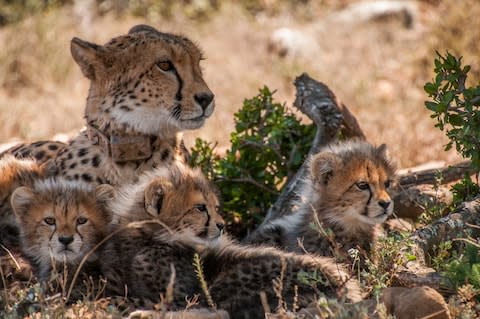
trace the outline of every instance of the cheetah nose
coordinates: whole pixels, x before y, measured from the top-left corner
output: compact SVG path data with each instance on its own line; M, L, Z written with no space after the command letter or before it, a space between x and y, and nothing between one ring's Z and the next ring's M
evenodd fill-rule
M391 202L392 201L387 201L381 200L377 203L384 209L387 209L389 206Z
M72 241L73 243L73 236L62 236L58 238L59 242L66 246L68 246Z
M200 94L195 94L194 97L195 101L200 105L203 111L205 111L208 106L210 105L214 98L214 95L211 93L198 93Z
M216 225L219 230L222 231L224 230L225 225L222 223L217 223Z

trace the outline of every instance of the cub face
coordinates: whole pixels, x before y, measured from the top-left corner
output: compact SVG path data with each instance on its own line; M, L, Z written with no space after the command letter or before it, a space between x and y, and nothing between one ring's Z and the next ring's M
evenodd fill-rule
M26 254L38 262L42 270L49 266L52 260L56 262L65 262L69 264L78 264L85 255L105 236L108 224L111 219L111 215L106 208L106 203L113 195L113 188L108 185L100 185L96 187L76 182L72 182L49 179L50 180L36 182L33 187L20 187L12 194L11 203L17 218L22 237L22 247Z
M182 231L187 230L191 231L198 236L212 239L220 236L224 229L224 221L220 214L220 204L217 196L213 189L206 189L192 180L191 183L175 186L171 182L159 178L151 182L145 190L145 204L146 210L152 217L157 218L169 226L175 231Z
M224 221L221 215L220 201L215 188L198 169L193 169L181 163L175 163L168 167L162 167L142 175L139 182L133 185L127 185L118 191L115 197L110 204L110 209L115 215L113 224L124 226L130 222L155 219L159 220L172 230L178 232L187 231L204 238L215 238L221 235L224 229Z
M326 149L312 158L310 168L313 192L309 195L314 197L313 206L321 210L317 214L326 214L326 218L330 221L353 227L365 225L372 225L383 223L393 212L393 202L388 193L389 188L393 182L395 170L387 157L385 145L375 147L365 142L356 141L339 144Z
M104 45L98 45L74 38L71 43L71 52L74 59L80 67L84 75L92 81L88 99L86 114L87 121L100 120L98 124L113 123L123 128L129 128L144 134L157 135L163 132L200 128L214 110L214 96L204 81L200 65L202 55L198 47L185 37L160 32L150 26L139 25L132 28L127 35L116 37Z

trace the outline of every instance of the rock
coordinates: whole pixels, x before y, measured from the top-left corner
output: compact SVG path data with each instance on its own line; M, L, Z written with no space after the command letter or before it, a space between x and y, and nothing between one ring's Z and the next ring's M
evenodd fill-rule
M381 300L385 305L388 313L398 319L428 318L431 319L450 319L451 317L446 303L442 296L435 290L429 287L418 287L412 288L392 287L390 288L385 288L382 293Z
M179 311L171 312L166 312L146 310L140 310L132 312L128 317L130 319L193 319L230 319L228 313L222 310L215 311L207 309L194 309L192 310Z

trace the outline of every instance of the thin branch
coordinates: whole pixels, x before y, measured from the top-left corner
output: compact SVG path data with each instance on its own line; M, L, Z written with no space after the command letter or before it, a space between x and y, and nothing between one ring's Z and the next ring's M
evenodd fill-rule
M256 181L250 176L243 178L233 178L217 177L217 181L226 182L246 183L252 184L253 185L257 187L274 195L278 195L278 192L271 189L265 185Z
M243 143L242 141L241 147L246 146L252 146L261 150L268 148L272 150L277 156L281 161L283 157L279 151L273 145L269 144L261 144L256 142L250 141L244 141Z
M16 259L7 247L6 247L2 244L0 244L0 247L4 250L6 251L9 256L13 261L17 269L18 270L22 269L21 268L19 264Z

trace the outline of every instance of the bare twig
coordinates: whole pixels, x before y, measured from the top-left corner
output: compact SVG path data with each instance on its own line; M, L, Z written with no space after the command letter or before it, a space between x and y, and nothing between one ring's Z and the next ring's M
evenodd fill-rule
M265 291L261 291L260 294L261 303L265 313L271 313L271 310L268 301Z
M2 244L0 244L0 247L7 252L7 253L14 263L18 271L19 270L21 269L21 268L19 264L16 259L7 247L6 247Z
M240 178L232 178L218 177L216 181L234 182L241 183L248 183L253 185L263 190L275 195L279 195L277 194L279 193L269 188L263 184L258 182L251 177L249 175L248 177Z

